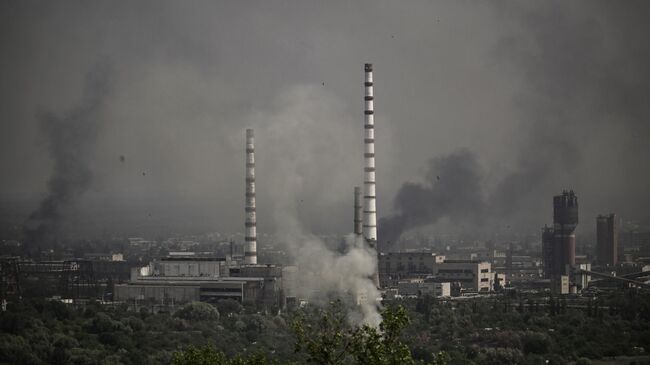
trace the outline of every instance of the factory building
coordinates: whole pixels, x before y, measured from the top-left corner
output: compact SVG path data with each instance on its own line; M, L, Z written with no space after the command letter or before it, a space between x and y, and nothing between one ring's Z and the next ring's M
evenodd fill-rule
M240 267L230 268L229 272L231 278L258 278L262 279L261 286L256 293L255 301L260 304L266 307L271 307L276 306L282 308L285 304L285 298L283 280L283 267L274 265L265 265L260 264L256 265L245 265Z
M225 271L226 267L226 259L222 258L200 257L169 257L156 260L150 263L150 265L140 269L140 273L144 273L151 272L150 276L157 277L212 277L227 276Z
M542 229L542 258L543 276L545 279L549 279L554 271L553 250L553 229L545 225Z
M607 215L599 215L596 220L597 222L597 245L596 250L597 262L602 265L615 266L618 262L619 220L616 214L611 214Z
M565 285L567 280L569 281L569 286L574 288L569 290L575 290L577 284L573 277L574 272L576 268L576 241L575 232L578 222L578 200L576 194L572 191L564 191L561 194L553 197L553 225L552 229L545 226L542 231L542 260L543 274L544 278L551 280L551 290L557 293L566 293ZM585 281L581 279L577 281Z
M578 202L577 197L574 192L565 190L561 195L554 196L553 201L553 225L552 229L545 226L542 231L542 255L543 261L544 277L550 279L557 278L562 275L571 275L571 269L576 265L576 255L575 251L576 243L575 230L578 223Z
M463 291L470 292L484 293L493 291L495 278L491 263L486 261L470 260L455 260L447 259L443 256L428 252L389 252L379 254L379 269L383 287L399 287L400 283L410 282L410 280L423 280L427 282L448 283L459 283ZM503 274L500 278L502 286L506 281Z
M435 297L451 297L451 284L448 282L438 282L432 279L407 279L405 280L399 280L397 287L397 293L402 296L416 296L429 295Z
M443 262L446 257L427 252L388 252L379 254L379 275L382 287L394 287L398 281L404 278L422 277L433 274L434 264Z
M220 258L194 257L169 257L151 262L148 266L133 269L131 279L128 283L115 285L114 300L127 302L134 301L158 303L165 305L176 304L194 301L216 302L221 299L232 299L242 302L249 302L264 306L282 306L283 300L281 284L282 269L272 265L260 265L233 267L226 259Z
M576 243L575 230L578 223L578 202L577 197L573 191L565 191L560 195L554 196L553 200L554 228L553 256L554 268L554 273L558 275L569 275L571 268L575 266L575 251Z
M494 285L494 274L491 269L491 264L487 262L467 260L445 260L441 263L436 263L433 268L433 275L438 282L443 282L460 283L462 290L468 292L487 293L493 291Z

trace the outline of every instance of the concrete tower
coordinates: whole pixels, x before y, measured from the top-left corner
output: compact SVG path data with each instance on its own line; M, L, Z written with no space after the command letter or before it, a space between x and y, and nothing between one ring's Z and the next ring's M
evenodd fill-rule
M619 224L619 219L616 214L612 214L606 215L599 215L597 218L597 261L602 265L615 266L618 262L618 246Z
M353 229L354 227L353 233L354 231L355 236L361 236L363 233L363 220L362 218L363 214L362 195L362 191L360 187L356 186L354 188L354 222Z
M364 206L363 211L364 215L363 224L363 235L369 245L376 248L377 236L376 202L375 169L374 127L374 105L373 82L373 71L372 64L365 64L365 108L364 112L365 116L365 124L364 122L365 134L364 142L365 146L364 157L365 162L364 167Z
M543 272L544 278L550 279L554 273L554 269L553 262L554 264L553 247L554 233L552 227L544 226L542 229L542 256Z
M560 195L554 196L553 202L554 210L554 221L553 230L554 234L553 249L554 263L554 270L557 275L568 275L567 267L575 267L575 253L576 243L575 230L578 223L578 201L577 197L573 191L565 191Z
M253 129L246 129L246 181L245 204L245 212L246 216L245 223L245 264L257 264L256 237L256 202L255 179L254 137L254 133Z

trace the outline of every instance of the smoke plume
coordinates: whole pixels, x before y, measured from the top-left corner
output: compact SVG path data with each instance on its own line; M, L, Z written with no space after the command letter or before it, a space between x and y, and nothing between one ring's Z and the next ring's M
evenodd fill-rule
M350 126L354 124L354 118L344 112L343 103L331 94L316 86L293 86L279 95L269 109L258 111L252 119L260 119L256 126L256 173L258 206L270 205L276 229L282 239L285 250L292 256L294 265L298 268L297 280L290 289L299 297L315 304L326 304L334 296L340 298L351 306L351 322L378 325L380 320L376 299L379 295L371 277L377 265L377 252L352 235L346 238L346 250L341 252L311 232L304 220L302 210L305 205L320 207L341 201L349 201L357 176L361 176L360 159L349 158L357 153L355 136L350 134ZM322 171L340 171L329 175L327 180L322 179ZM353 212L351 206L348 211L351 228ZM238 141L243 141L243 130Z
M500 16L514 21L512 33L502 39L495 50L498 60L513 66L513 70L523 75L522 87L518 94L516 105L523 126L515 164L511 172L501 180L491 197L490 203L499 217L510 217L527 205L534 206L549 199L550 190L558 190L560 185L576 187L590 195L600 196L603 183L625 181L625 175L650 183L650 175L640 172L637 167L648 162L647 149L636 136L649 134L650 109L648 105L650 72L650 48L646 46L646 35L650 28L645 16L650 10L650 3L642 1L631 1L624 4L604 1L590 3L588 7L577 4L551 1L530 6L520 4L498 7ZM626 194L626 207L638 207L627 211L637 215L642 204L634 203L637 194ZM618 165L619 174L605 174L600 167L614 159Z
M647 45L648 23L645 15L650 11L650 5L647 1L613 2L593 2L586 6L571 3L550 1L542 3L500 3L496 7L498 16L506 25L507 33L496 46L493 55L513 72L522 75L522 83L513 104L521 123L511 137L515 159L506 171L494 178L489 192L473 154L467 151L433 159L423 185L407 182L399 189L394 201L395 214L380 220L380 241L394 243L405 230L434 223L446 216L453 222L481 223L487 221L514 224L521 228L523 224L541 226L547 219L550 196L566 188L572 188L593 205L580 212L589 218L595 217L599 210L624 212L631 218L647 218L648 195L644 187L650 183L650 174L638 166L647 166L650 160L646 138L650 133L650 86L650 49Z
M379 238L382 245L390 245L396 242L404 231L412 228L435 223L443 217L447 217L454 223L468 222L478 224L482 222L485 205L482 187L482 177L479 165L475 156L471 151L464 149L448 155L430 160L424 183L407 182L399 190L394 201L395 214L379 220Z
M40 249L52 244L60 230L68 209L72 207L79 196L90 188L93 178L93 171L91 167L91 154L101 126L101 111L103 103L109 91L111 72L110 66L106 63L102 63L86 74L83 98L79 105L60 115L48 111L39 116L40 127L47 140L49 151L54 163L52 173L48 181L48 191L36 210L30 214L24 228L26 239L26 250L32 253L38 253Z

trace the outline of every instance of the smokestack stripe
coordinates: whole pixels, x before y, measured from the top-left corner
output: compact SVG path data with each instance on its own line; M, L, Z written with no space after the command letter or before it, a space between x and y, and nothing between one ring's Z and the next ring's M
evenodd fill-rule
M357 236L361 236L363 233L363 222L362 218L363 212L363 208L361 200L362 200L362 191L360 187L356 186L354 188L354 226L353 224L354 230L354 234Z
M254 131L251 129L246 129L246 147L245 145L246 156L245 203L245 244L244 264L257 264L256 240L256 203L255 182Z

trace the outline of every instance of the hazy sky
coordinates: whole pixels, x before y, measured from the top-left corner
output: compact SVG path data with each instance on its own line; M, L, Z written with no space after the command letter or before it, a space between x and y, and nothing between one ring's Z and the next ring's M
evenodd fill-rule
M67 154L82 155L92 178L69 205L85 212L110 205L112 214L141 209L143 218L157 207L156 214L193 217L211 230L243 231L244 131L248 126L256 129L258 217L260 231L271 231L278 204L289 205L313 231L351 231L353 186L362 184L363 122L363 62L375 64L375 110L379 217L394 212L394 198L405 181L425 183L429 161L460 153L476 161L479 192L482 214L503 225L512 223L527 229L551 222L551 196L569 187L579 194L583 229L593 230L596 213L617 212L627 219L650 221L650 42L650 1L605 1L411 1L227 1L110 1L4 1L0 3L0 172L0 194L5 197L46 194L55 163L47 114L64 120L88 100L87 77L100 65L110 65L110 88L92 121L98 128L92 135L67 131L64 145L90 138ZM456 209L451 226L467 223ZM62 122L57 128L74 128Z

